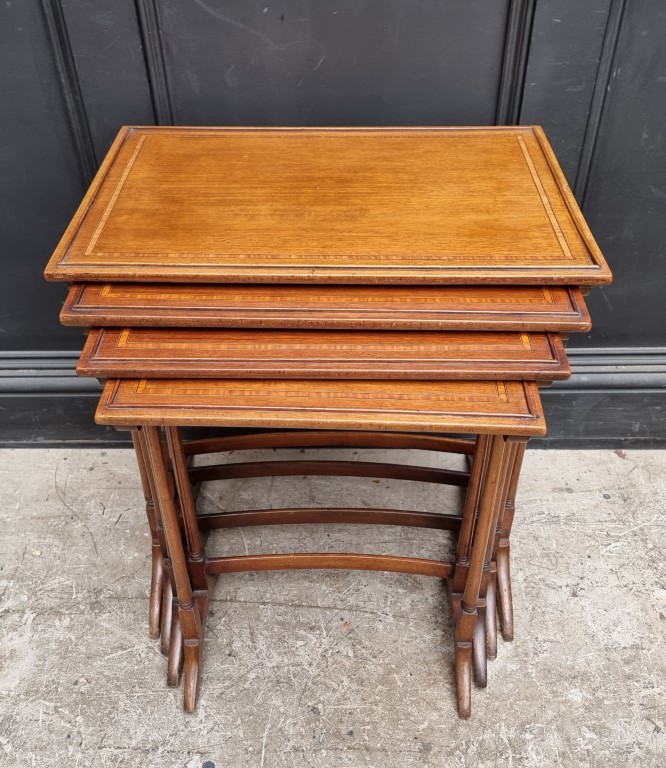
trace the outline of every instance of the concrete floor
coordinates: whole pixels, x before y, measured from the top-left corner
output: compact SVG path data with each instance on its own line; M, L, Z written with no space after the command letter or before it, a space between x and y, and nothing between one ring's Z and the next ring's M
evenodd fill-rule
M666 451L529 452L523 474L513 541L516 642L500 645L498 659L490 664L488 689L473 691L473 718L465 723L456 716L453 687L450 616L441 582L428 578L364 572L283 572L226 576L218 582L209 620L200 704L194 716L181 712L181 691L165 688L165 660L146 633L149 546L133 455L126 451L64 450L0 450L0 766L244 768L474 766L665 766L666 758ZM370 504L434 510L456 503L458 491L405 482L291 478L222 483L206 490L205 505L230 509L274 505ZM230 531L212 543L218 552L342 549L435 556L447 548L446 533L405 529L306 526Z

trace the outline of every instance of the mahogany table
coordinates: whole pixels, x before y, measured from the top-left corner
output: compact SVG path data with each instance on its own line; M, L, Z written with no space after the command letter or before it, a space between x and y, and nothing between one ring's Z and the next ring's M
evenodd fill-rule
M216 573L257 568L340 567L399 570L449 577L455 620L456 676L460 716L469 716L472 671L478 686L485 686L485 659L496 654L496 602L505 639L514 636L508 551L516 488L527 437L546 431L536 386L571 374L559 335L591 327L583 293L612 278L540 127L495 128L296 129L123 127L46 269L46 278L72 284L60 320L91 330L77 371L109 380L97 413L99 422L133 429L153 543L150 631L168 656L167 682L177 685L184 657L186 710L195 706L210 576ZM282 445L419 447L463 453L473 458L469 473L390 465L306 461L310 473L396 477L468 486L461 516L385 510L265 510L200 517L196 513L193 489L201 480L303 472L303 462L254 462L204 468L187 465L190 458L211 451ZM238 525L325 521L420 525L456 531L457 555L454 563L350 554L206 559L203 543L207 530ZM236 427L244 433L188 442L181 439L180 426ZM479 435L476 440L445 437L444 432Z
M509 492L510 469L517 452L508 442L513 434L519 441L546 432L536 384L516 381L408 382L249 380L109 380L96 415L98 423L132 427L140 425L139 440L150 468L148 476L155 507L162 521L167 552L177 597L178 632L173 642L184 653L184 709L192 712L196 702L210 575L239 571L293 568L349 568L405 572L451 579L455 624L455 659L458 706L461 717L470 716L472 671L474 665L478 683L485 686L486 621L477 621L480 611L485 614L487 593L491 578L491 562L502 528L501 512ZM248 555L240 557L206 558L191 492L191 484L178 433L172 426L181 424L258 426L266 424L303 429L429 431L492 434L491 439L479 438L478 450L484 454L474 464L454 562L379 555L335 554ZM389 510L357 510L357 516L347 516L347 522L375 522L442 527L441 516L395 510L393 520ZM187 543L181 538L176 507L157 426L165 427ZM225 512L211 517L221 525L249 524L266 523L267 511L234 514L229 522ZM341 518L344 510L324 510L320 518L304 510L290 522L315 522ZM277 512L278 522L289 521L284 509ZM174 654L176 667L180 655Z

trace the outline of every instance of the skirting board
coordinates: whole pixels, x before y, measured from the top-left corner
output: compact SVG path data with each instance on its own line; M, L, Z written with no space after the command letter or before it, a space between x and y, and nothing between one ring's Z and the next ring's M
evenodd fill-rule
M570 349L569 355L573 371L572 380L557 383L542 392L549 431L548 437L529 442L532 447L666 447L666 348L606 348L602 349ZM79 352L32 352L28 353L0 353L0 447L71 447L75 446L124 447L130 445L128 433L94 425L93 416L101 388L96 380L78 378L74 371Z

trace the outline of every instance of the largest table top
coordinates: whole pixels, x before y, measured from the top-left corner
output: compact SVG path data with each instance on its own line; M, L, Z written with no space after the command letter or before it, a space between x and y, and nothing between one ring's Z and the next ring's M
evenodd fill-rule
M336 129L123 127L85 198L46 269L47 278L67 281L250 282L599 284L610 282L609 270L566 183L543 132L537 127L488 128Z

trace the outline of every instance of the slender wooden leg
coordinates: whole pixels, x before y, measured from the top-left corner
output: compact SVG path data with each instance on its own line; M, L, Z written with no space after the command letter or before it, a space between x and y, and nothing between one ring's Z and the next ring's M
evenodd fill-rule
M165 628L168 632L163 645L163 652L167 657L167 686L172 687L178 687L183 666L183 643L182 630L178 616L179 607L173 574L168 556L164 558L169 567L169 574L171 582L171 592L172 598L169 616L169 626ZM169 462L167 446L162 435L160 433L160 444L165 464L167 468L168 489L171 499L175 498L174 480L172 476L173 467ZM178 515L179 529L182 521L181 517L180 500L179 497L176 509Z
M479 688L487 686L487 641L488 631L487 627L488 615L487 595L489 586L492 580L492 557L494 549L496 531L501 508L504 500L504 492L508 485L507 478L509 472L511 452L510 443L505 442L499 478L497 485L495 497L493 501L492 522L491 534L487 542L477 605L478 609L478 616L475 628L473 654L475 679Z
M452 611L454 622L457 618L464 589L466 583L473 537L478 511L478 506L489 455L490 439L488 435L480 435L477 439L473 455L469 481L463 509L462 519L456 549L456 560L454 574L450 581L450 594Z
M166 547L163 524L157 507L158 532L161 536L165 566L170 582L171 607L168 611L168 622L165 626L162 648L162 652L168 657L167 664L167 685L174 688L179 685L183 664L183 651L182 632L178 618L178 601L173 572ZM179 526L182 541L184 533L182 529L182 519L180 501L176 494L173 473L173 468L170 463L168 449L163 434L159 431L161 451L167 471L168 491L176 506Z
M450 582L450 594L454 625L459 617L462 597L468 573L474 530L477 519L479 502L489 457L490 439L488 435L480 435L477 440L470 470L470 480L464 506L460 532L458 539L454 574ZM471 670L472 664L477 672L476 679L477 685L483 685L481 669L485 668L484 660L478 657L482 650L477 640L468 650L456 651L456 673L464 683L458 686L459 691L466 691L465 682L469 676L471 685ZM469 669L465 668L469 663ZM461 703L459 698L459 709Z
M160 650L163 655L168 656L169 652L171 635L173 623L173 606L174 598L171 577L164 579L162 598L161 626L160 641Z
M456 641L455 648L455 664L456 692L458 712L461 718L469 718L471 714L472 665L472 642Z
M156 503L157 495L151 464L148 457L148 451L144 430L138 429L134 433L142 453L148 486L153 503L152 509L154 516L156 537L160 551L163 573L161 596L161 623L159 635L160 639L160 650L163 655L168 655L172 630L173 605L176 600L172 570L168 554L159 504Z
M503 521L505 506L509 491L513 464L515 459L517 445L516 441L508 440L506 448L505 467L502 486L502 491L498 509L498 514L489 566L490 572L486 595L487 608L485 613L487 654L489 659L495 659L497 655L497 568L496 562Z
M511 478L504 510L501 534L498 544L496 560L497 564L497 588L500 613L500 624L503 640L512 641L514 637L514 624L510 564L510 534L515 513L515 499L523 460L526 448L526 440L516 444L516 450L511 473Z
M149 637L157 640L160 636L162 603L162 588L165 580L164 563L158 546L152 545L152 567L149 606Z
M173 607L173 617L171 627L171 633L169 645L167 667L167 685L170 687L178 687L183 665L183 639L181 626L178 615L179 608L177 602Z
M160 442L159 433L155 427L144 427L145 440L156 491L155 500L161 514L169 557L171 562L178 601L178 620L181 627L184 649L184 671L186 683L185 687L184 708L188 713L195 710L201 662L200 649L202 637L202 626L199 607L193 592L187 565L187 559L180 533L177 512L172 495L169 490L168 471Z
M200 672L202 660L201 655L203 643L190 641L184 644L185 663L184 686L184 708L186 712L193 712L196 706L197 701L200 677Z
M168 657L167 664L167 686L178 687L183 664L183 651L182 634L178 619L178 601L171 564L169 559L159 505L155 505L154 510L156 522L156 531L162 556L163 568L166 575L162 593L162 616L160 649L162 654ZM168 468L167 476L168 486L168 492L173 500L175 492L171 467L168 467L168 458L167 447L160 435L160 444L165 464ZM150 465L146 463L147 476L153 498L156 494L154 480L150 472ZM145 435L141 430L137 430L138 441L143 448L144 456L148 456L145 444ZM180 513L180 500L178 500L177 512ZM179 513L179 527L181 522Z
M180 431L177 427L166 427L167 442L179 500L187 546L188 562L188 569L193 588L198 597L199 591L207 591L209 587L208 577L206 573L204 545L199 528L196 513L196 507L192 492L187 463Z
M471 713L472 650L478 614L478 606L487 550L490 543L495 523L499 487L502 475L505 440L504 436L493 436L491 440L490 453L480 498L479 509L471 551L466 582L455 628L455 654L458 710L461 718L469 718Z
M180 430L174 427L167 427L165 431L177 491L187 547L188 570L201 621L200 641L195 645L182 641L182 634L178 639L185 656L185 673L184 688L185 708L188 712L193 710L196 702L200 666L210 585L210 578L206 572L204 542L198 525L194 495L190 480L185 452Z
M489 583L486 598L486 635L487 653L488 659L493 660L497 658L497 632L498 628L497 615L496 584L497 571L495 563L492 563Z
M151 639L158 639L160 635L160 622L162 603L162 595L165 576L163 556L157 532L157 525L152 494L148 477L148 473L142 447L137 430L132 430L131 433L136 455L146 507L145 507L150 531L152 560L150 594L149 599L149 611L148 634Z
M474 630L474 636L472 648L474 679L476 686L484 689L487 685L487 654L486 631L487 610L485 605L477 605L477 618Z

